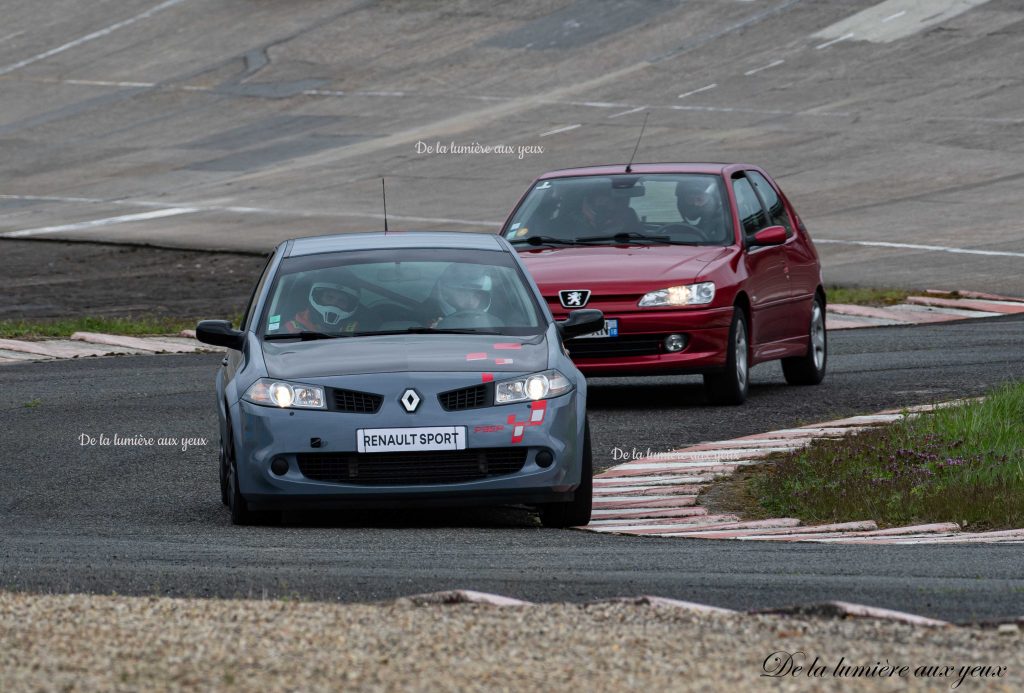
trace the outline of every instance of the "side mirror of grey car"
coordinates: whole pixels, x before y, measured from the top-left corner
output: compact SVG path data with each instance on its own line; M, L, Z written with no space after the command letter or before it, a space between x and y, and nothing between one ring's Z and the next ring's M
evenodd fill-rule
M569 312L566 320L556 322L557 328L563 340L570 339L604 329L604 317L602 311L594 309L582 309Z
M233 329L231 322L224 320L206 320L198 323L196 330L196 337L198 341L206 344L226 347L230 349L241 350L245 342L245 332Z

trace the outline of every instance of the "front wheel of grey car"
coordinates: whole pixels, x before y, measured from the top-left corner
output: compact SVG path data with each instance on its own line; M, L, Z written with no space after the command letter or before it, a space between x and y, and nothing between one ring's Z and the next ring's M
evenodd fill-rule
M593 467L590 436L589 422L585 422L583 454L580 483L574 493L573 500L568 502L547 504L540 507L540 517L542 526L552 528L562 528L584 526L590 522L592 507L593 485Z
M219 449L219 477L221 497L222 502L225 506L230 507L230 493L228 483L228 463L229 455L226 453L224 440L221 439Z
M280 512L257 512L250 510L246 501L240 490L237 469L237 460L232 457L228 460L227 468L228 504L232 525L257 525L274 524L280 521Z

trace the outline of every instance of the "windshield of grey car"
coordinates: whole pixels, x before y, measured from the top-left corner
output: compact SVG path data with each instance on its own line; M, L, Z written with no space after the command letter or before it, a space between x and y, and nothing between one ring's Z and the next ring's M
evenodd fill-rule
M504 237L517 246L525 245L594 244L623 242L698 245L730 245L734 240L732 217L721 176L702 174L622 174L618 175L555 178L538 181L517 209L503 233Z
M261 332L265 339L281 339L291 335L304 338L359 336L386 333L472 333L534 336L543 330L544 323L530 287L514 259L507 252L445 249L391 249L385 250L340 252L285 258L277 273L262 315Z

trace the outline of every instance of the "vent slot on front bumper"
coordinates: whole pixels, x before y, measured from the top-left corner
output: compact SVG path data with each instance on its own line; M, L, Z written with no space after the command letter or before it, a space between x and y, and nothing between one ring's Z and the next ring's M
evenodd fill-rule
M311 480L360 485L406 485L459 483L516 473L524 467L528 452L526 447L483 448L449 451L400 452L390 453L302 453L297 455L298 466L303 475Z

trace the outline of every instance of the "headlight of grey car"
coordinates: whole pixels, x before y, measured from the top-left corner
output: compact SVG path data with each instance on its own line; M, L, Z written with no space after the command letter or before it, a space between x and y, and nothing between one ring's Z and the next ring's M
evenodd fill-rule
M559 371L553 369L510 380L497 382L495 389L495 404L504 404L525 401L532 401L550 398L564 394L572 389L572 383Z
M326 409L325 391L323 387L277 380L266 378L261 378L248 388L243 398L252 403L264 406L274 406L282 408L315 409Z

